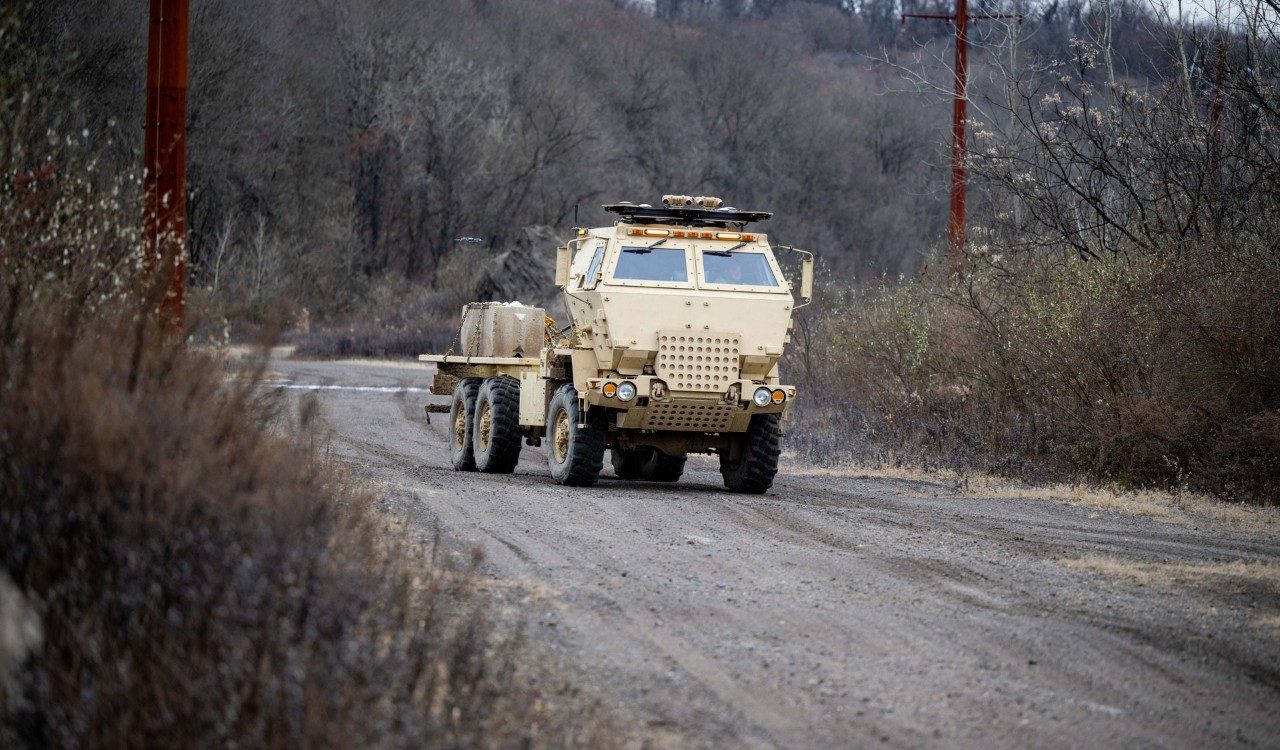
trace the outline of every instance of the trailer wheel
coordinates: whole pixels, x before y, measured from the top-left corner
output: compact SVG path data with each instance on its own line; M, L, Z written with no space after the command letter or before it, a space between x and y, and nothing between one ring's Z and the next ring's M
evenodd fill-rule
M777 472L781 449L780 442L781 433L779 416L774 413L753 416L746 432L739 438L742 442L740 456L734 459L729 458L729 453L722 453L720 457L721 472L726 486L732 492L751 494L762 494L770 488Z
M640 448L624 450L615 448L610 450L612 463L615 475L620 479L631 480L642 479L646 465L649 461L654 451L652 448Z
M652 454L642 467L642 476L645 480L660 482L677 482L682 475L687 459L686 455L673 456L666 454L659 450L653 450Z
M480 378L463 378L457 384L453 392L450 408L450 457L453 468L458 471L474 471L476 467L474 459L472 432L476 400L481 382Z
M555 391L550 402L546 422L549 440L548 460L551 475L558 484L570 486L590 486L596 484L603 467L607 426L604 411L599 409L588 412L584 426L580 427L580 409L577 391L572 384L565 384Z
M506 376L487 377L480 386L476 399L474 425L472 430L474 458L476 466L480 471L488 473L511 473L517 465L521 449L522 433L519 421L519 383L516 379Z

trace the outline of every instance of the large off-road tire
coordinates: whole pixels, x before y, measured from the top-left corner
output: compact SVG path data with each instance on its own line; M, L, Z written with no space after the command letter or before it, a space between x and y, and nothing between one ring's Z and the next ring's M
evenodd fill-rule
M683 472L687 459L687 455L671 456L666 454L659 450L654 450L649 458L642 467L642 478L649 481L664 482L675 482L679 480Z
M624 450L613 447L610 452L615 475L620 479L631 480L637 480L643 478L644 469L655 450L651 448L640 448Z
M727 453L720 455L721 471L726 488L734 492L752 494L762 494L770 488L777 472L781 447L780 442L781 432L779 415L766 414L753 416L746 432L739 438L742 442L740 458L730 459Z
M479 389L476 399L473 431L473 451L476 468L485 473L511 473L517 465L522 445L522 432L519 420L519 383L516 379L504 376L485 378Z
M602 470L606 445L607 425L604 410L598 409L589 411L584 426L579 428L580 414L578 395L572 384L565 384L556 390L549 404L546 426L548 438L548 462L551 475L558 484L570 486L590 486L596 483Z
M458 471L474 471L476 467L474 459L472 432L476 399L482 380L478 378L464 378L458 382L453 392L449 415L450 443L450 457L453 468Z

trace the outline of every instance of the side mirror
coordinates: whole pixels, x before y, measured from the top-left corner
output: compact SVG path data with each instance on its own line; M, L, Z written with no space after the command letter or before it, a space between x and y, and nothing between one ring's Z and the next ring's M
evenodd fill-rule
M565 287L568 283L572 257L572 250L568 245L557 248L557 253L555 283L558 287Z
M811 255L807 255L802 260L800 297L806 304L812 300L813 296L814 270L814 257Z

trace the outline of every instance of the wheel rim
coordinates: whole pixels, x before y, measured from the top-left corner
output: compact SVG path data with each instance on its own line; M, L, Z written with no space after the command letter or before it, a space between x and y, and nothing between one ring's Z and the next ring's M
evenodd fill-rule
M460 449L465 448L466 436L466 418L465 409L461 403L456 410L456 414L454 420L454 442L455 448Z
M491 427L491 414L487 404L485 404L478 415L477 426L479 438L479 445L483 448L487 448L490 439Z
M563 464L567 459L569 451L570 437L570 426L567 412L562 410L558 413L554 429L553 444L553 450L556 463Z

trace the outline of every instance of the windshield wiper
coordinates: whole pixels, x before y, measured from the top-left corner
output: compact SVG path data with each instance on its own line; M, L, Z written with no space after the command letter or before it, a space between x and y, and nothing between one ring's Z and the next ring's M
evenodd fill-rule
M663 244L667 241L668 238L663 238L646 247L631 247L623 248L623 253L636 254L646 254L653 248Z
M734 251L748 244L747 242L741 242L736 245L726 250L704 250L704 255L710 255L718 257L727 257Z

